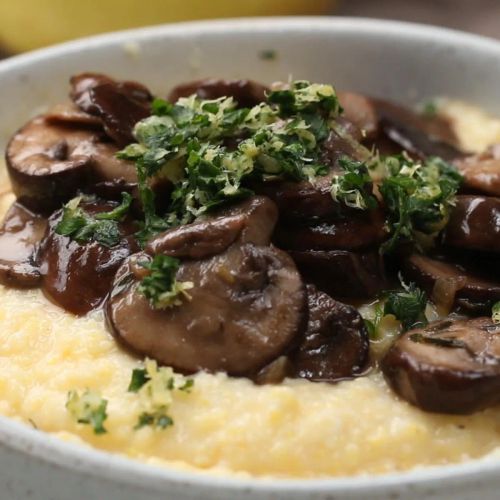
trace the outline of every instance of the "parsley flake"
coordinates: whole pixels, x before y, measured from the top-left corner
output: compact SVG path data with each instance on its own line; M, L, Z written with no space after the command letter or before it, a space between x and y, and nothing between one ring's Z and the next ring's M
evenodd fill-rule
M413 283L406 284L401 280L403 290L399 291L389 292L387 296L383 311L384 315L392 314L401 322L404 332L416 326L422 326L427 324L427 320L425 316L425 311L427 303L427 298L425 293Z
M164 255L155 255L152 261L148 262L140 263L140 265L149 271L149 275L145 276L138 287L138 291L144 295L156 309L162 309L181 304L181 298L190 299L188 290L194 287L192 282L180 282L175 278L181 262L178 259Z
M163 429L174 425L173 419L168 415L168 411L173 401L173 393L177 391L189 393L194 385L194 380L174 373L172 369L168 367L159 367L155 361L146 358L144 368L134 369L132 375L128 390L138 394L141 403L142 409L134 429L139 429L146 426Z
M73 390L69 392L66 403L66 407L68 411L78 423L87 424L91 425L96 435L103 434L107 432L104 426L104 423L108 416L106 410L108 401L102 398L98 392L87 389L82 393Z
M93 240L104 246L111 247L119 243L121 236L118 224L126 215L130 207L132 200L130 193L123 192L121 204L109 212L103 212L92 216L86 212L79 206L84 197L79 196L69 201L63 208L62 218L55 227L55 232L60 235L67 236L81 244L86 243Z
M372 192L372 180L368 168L366 164L346 157L339 158L339 165L345 172L341 175L337 175L332 179L331 192L332 196L335 201L343 201L345 205L349 207L363 210L370 209L374 209L378 206L378 202Z
M500 302L497 302L493 305L492 310L492 319L494 323L500 323Z

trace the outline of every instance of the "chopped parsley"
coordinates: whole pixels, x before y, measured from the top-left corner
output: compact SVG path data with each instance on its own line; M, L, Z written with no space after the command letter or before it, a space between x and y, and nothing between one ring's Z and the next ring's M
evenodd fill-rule
M193 282L180 282L175 278L181 262L175 258L161 254L154 256L152 261L139 264L149 271L149 275L143 278L137 290L144 295L150 302L153 307L157 309L163 309L182 304L181 298L183 297L189 300L190 296L188 292L193 286Z
M381 305L377 304L375 307L375 312L374 317L370 319L366 318L363 319L368 335L371 340L375 340L379 339L380 335L379 329L380 323L384 315L384 311Z
M435 236L444 228L449 219L450 210L455 201L455 196L463 178L455 168L441 159L436 157L429 158L423 162L410 160L405 154L399 156L387 157L385 163L387 174L379 187L388 215L387 223L391 236L380 248L383 253L392 251L400 242L409 242L418 243L418 234Z
M335 175L332 181L331 194L335 201L342 201L348 207L365 210L366 209L374 209L378 206L378 202L372 193L372 179L366 164L343 156L339 161L339 165L345 172L341 175Z
M372 181L377 185L386 213L386 226L390 236L382 245L380 249L381 253L390 253L403 243L412 243L419 247L424 235L434 238L442 230L449 220L450 209L455 204L455 196L463 178L454 167L440 158L433 157L423 161L414 161L404 154L379 158L377 155L372 155L365 163L343 158L339 163L346 173L333 177L331 192L334 199L342 201L349 207L366 210L376 208L376 199L372 192L371 185Z
M130 194L123 192L121 204L109 212L103 212L92 216L80 207L83 197L79 196L69 201L63 208L63 213L61 219L55 228L55 232L60 235L69 237L79 243L86 243L93 240L104 246L111 247L119 243L121 236L118 224L127 214L131 204L132 198Z
M178 391L189 393L194 385L194 380L174 373L172 369L168 367L159 367L155 361L147 359L143 368L133 370L131 379L128 390L131 392L137 393L140 398L143 410L138 417L135 429L139 429L146 426L163 429L173 425L174 421L168 414L169 408L173 400L173 392Z
M108 401L102 398L98 392L92 391L87 389L82 393L73 390L68 393L66 404L67 410L78 423L87 424L91 425L95 434L103 434L107 432L104 426L104 423L108 416L106 410Z
M135 161L139 179L139 191L145 215L145 221L140 237L143 241L157 232L176 225L188 223L200 215L224 204L250 196L252 192L246 185L249 180L287 179L292 180L312 179L327 172L321 161L321 144L329 136L330 120L338 115L341 109L333 87L296 80L285 88L270 91L266 101L251 108L239 108L231 96L206 101L194 95L179 99L174 105L158 98L153 102L152 115L136 124L134 132L137 142L128 146L117 155L121 158ZM167 213L159 215L155 207L155 196L150 186L151 177L167 177L175 185Z
M492 310L492 319L494 323L500 323L500 302L497 302L493 305Z
M401 279L402 291L389 292L385 301L383 313L385 315L392 314L400 321L404 332L416 326L422 326L427 324L427 320L425 316L425 311L427 303L427 298L425 293L413 283L405 284Z
M423 102L420 107L421 109L421 113L424 117L431 118L435 117L438 113L438 105L436 101L434 100L429 100Z

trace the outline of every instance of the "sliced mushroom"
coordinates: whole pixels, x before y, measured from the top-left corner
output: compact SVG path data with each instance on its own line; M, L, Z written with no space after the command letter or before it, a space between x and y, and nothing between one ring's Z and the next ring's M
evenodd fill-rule
M123 93L133 100L141 103L146 107L152 100L152 95L147 87L136 81L117 81L104 74L87 72L75 75L70 79L71 88L70 97L81 109L85 110L93 107L93 103L89 95L90 90L98 86L108 84L115 85L119 91Z
M275 241L280 248L298 250L353 250L377 245L386 239L385 220L381 210L359 211L353 210L344 210L342 214L337 217L332 217L330 221L312 222L308 224L296 222L280 224L277 228L275 235Z
M58 125L63 125L85 127L83 128L89 127L97 129L102 129L102 123L100 119L85 112L80 109L72 102L66 102L57 104L50 108L44 116L48 123L52 123Z
M464 155L456 145L457 140L447 120L438 116L426 118L407 108L379 99L372 99L378 119L382 139L386 138L393 142L398 148L423 159L429 156L437 156L447 160L452 160ZM378 139L374 142L377 146Z
M322 251L318 250L308 250L306 251L292 251L288 252L307 281L314 284L321 290L336 298L371 298L388 286L385 274L383 260L377 251L356 252L341 250Z
M307 330L298 348L289 355L292 369L288 376L303 378L310 380L331 382L352 377L361 374L364 370L368 361L369 347L368 335L362 318L354 307L336 301L326 294L317 290L313 285L307 285L309 316Z
M500 143L491 147L483 153L458 159L454 163L458 170L464 177L464 184L463 189L475 192L478 191L489 195L500 196Z
M451 213L449 221L444 231L442 240L444 245L462 249L480 250L486 252L500 252L500 198L479 196L460 195L456 197L456 203Z
M470 309L489 311L494 303L500 300L500 282L495 282L491 277L483 276L476 271L472 266L466 266L450 261L449 256L445 259L432 258L421 254L413 254L405 260L403 267L405 276L408 280L416 282L421 288L425 289L437 305L442 305L446 309L450 310L454 306L461 306Z
M222 97L233 97L240 107L252 107L266 100L267 87L259 83L249 80L204 79L178 85L169 93L168 100L174 104L180 98L189 96L195 94L201 99L210 100Z
M270 236L277 217L276 210L271 201L257 197L207 220L175 229L152 241L147 249L188 258L180 264L177 276L178 282L190 282L194 285L189 291L190 298L182 301L181 305L164 309L155 309L138 290L138 280L142 278L140 261L151 260L150 254L142 253L131 257L118 272L106 309L108 324L117 337L134 351L185 372L194 372L199 370L224 371L232 375L253 374L283 353L304 329L306 316L306 297L301 278L293 262L287 254L269 245ZM224 227L223 217L227 217L228 237L222 237L223 245L214 241L212 230L219 234ZM190 243L195 251L189 250Z
M32 212L18 202L14 202L7 212L4 220L0 228L0 283L8 286L25 288L37 286L41 278L39 267L37 261L37 252L47 226L47 219Z
M59 235L55 232L55 228L61 219L63 210L59 210L50 217L48 230L41 247L40 257L42 280L42 290L48 298L69 312L79 315L83 315L92 310L100 307L111 288L116 271L127 257L138 249L137 244L132 235L139 228L129 220L119 223L119 229L122 237L117 245L110 247L104 246L95 241L79 243L66 236ZM81 202L80 207L91 215L111 210L116 207L117 203L109 201Z
M162 254L180 258L200 259L221 253L238 239L244 243L249 242L259 245L268 245L271 237L272 232L278 218L277 206L269 199L261 196L254 196L248 200L230 208L222 210L215 216L201 218L191 224L166 231L149 241L146 247L146 251L151 254Z
M81 189L94 193L104 198L116 199L120 198L121 193L125 191L138 196L136 192L138 183L136 166L133 162L120 159L115 156L119 149L114 143L108 142L102 142L98 140L88 140L80 143L75 150L74 154L89 158L90 166L90 177L88 186L81 186Z
M343 110L343 116L356 125L359 129L363 131L365 138L370 139L374 138L378 132L378 118L372 100L365 96L357 93L346 91L336 92Z
M260 183L252 187L255 191L272 199L277 205L281 216L287 219L322 218L327 217L337 213L340 209L340 204L333 200L331 193L331 184L334 171L325 176L318 176L313 183L306 181L295 182L287 181L272 181Z
M336 131L332 131L322 145L321 163L329 168L327 174L316 176L313 181L304 180L299 182L289 181L279 181L273 180L256 183L251 186L255 191L271 198L278 206L281 218L293 220L327 219L332 216L336 216L346 210L345 205L334 200L331 193L332 180L334 176L343 173L338 161L342 158L349 158L356 159L358 154L351 141L341 137ZM371 191L372 186L367 184L366 189Z
M83 73L85 74L75 76L71 80L73 88L70 95L76 104L85 112L102 120L105 131L121 148L134 141L133 130L136 123L150 115L150 108L151 94L144 86L135 82L117 82L104 75Z
M469 414L500 403L500 324L493 323L490 318L485 317L476 319L454 320L449 319L431 323L427 327L411 330L402 335L394 344L383 359L381 364L382 370L391 388L402 398L426 411L457 414Z
M90 172L90 160L88 156L80 154L77 149L81 143L91 140L96 133L92 130L76 129L48 123L42 115L29 122L15 134L8 144L6 152L6 163L13 190L21 203L34 210L53 209L59 206L87 183Z
M44 115L32 120L13 136L7 147L6 158L8 171L14 192L22 203L33 210L50 212L72 197L79 190L90 190L106 197L117 198L122 191L133 192L137 184L136 168L132 162L117 159L115 155L118 150L117 146L109 142L103 142L102 132L75 122L51 119Z

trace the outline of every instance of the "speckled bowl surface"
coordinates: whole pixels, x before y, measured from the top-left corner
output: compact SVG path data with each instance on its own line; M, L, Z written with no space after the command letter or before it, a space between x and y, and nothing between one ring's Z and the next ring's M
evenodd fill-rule
M249 77L268 82L292 77L333 83L340 88L352 89L410 104L436 95L463 99L500 115L500 43L457 32L409 24L348 18L273 18L250 20L230 20L161 26L94 37L19 56L0 63L0 142L2 146L16 128L43 106L60 100L66 95L68 76L81 71L104 71L116 77L141 80L160 94L178 82L206 76ZM421 469L402 474L316 480L278 480L229 478L155 467L65 442L4 418L0 418L0 499L5 500L126 500L130 499L153 500L292 500L303 498L314 500L369 499L496 499L500 488L500 459L481 460L450 466ZM275 58L262 58L262 51L274 51Z

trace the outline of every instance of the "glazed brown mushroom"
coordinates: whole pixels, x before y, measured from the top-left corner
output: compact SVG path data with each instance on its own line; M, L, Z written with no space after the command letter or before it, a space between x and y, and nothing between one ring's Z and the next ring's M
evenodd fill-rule
M37 257L37 252L47 226L47 219L32 212L18 202L14 202L7 212L0 228L0 283L7 286L25 288L38 286L41 278Z
M402 335L394 344L383 359L381 364L382 370L390 386L398 395L412 404L426 411L456 414L469 414L500 403L500 324L493 323L490 317L473 319L455 320L448 319L431 323L427 327L411 330Z
M152 255L161 254L181 258L198 259L208 257L222 252L238 239L242 242L265 246L269 244L278 216L276 205L266 197L255 196L237 205L220 211L217 215L200 218L192 224L165 231L149 241L145 250Z
M78 126L84 128L88 127L101 130L102 128L102 123L100 119L85 112L80 109L72 102L66 102L57 104L50 108L44 116L48 123L52 123L60 125Z
M464 184L462 190L466 191L479 192L489 195L500 196L500 144L489 147L485 152L477 155L473 155L458 159L454 163L456 167L464 177Z
M52 115L45 115L33 119L14 135L7 146L6 157L7 167L14 193L23 204L36 211L50 212L75 195L78 190L88 190L113 198L119 197L122 191L133 192L137 183L136 169L132 162L117 159L115 155L118 150L117 146L109 142L103 142L102 132L92 127L87 127L77 120L71 123L68 115L65 120L54 119Z
M362 130L366 139L372 139L378 134L378 118L372 100L364 95L348 91L339 91L337 94L341 105L343 109L343 116L348 120L355 124L360 130Z
M413 155L423 159L429 156L437 156L447 160L452 160L463 156L463 152L456 146L457 140L447 120L438 116L426 118L405 107L386 101L378 99L371 99L378 119L379 129L383 139L385 138L392 142L400 150L404 150Z
M136 123L150 115L150 103L152 98L147 88L137 82L117 82L104 75L88 73L74 76L71 80L72 88L70 95L78 107L85 112L98 118L102 121L106 134L114 140L118 146L123 147L134 141L133 130Z
M42 282L41 287L45 295L52 301L69 312L79 315L83 315L101 306L111 287L116 271L127 257L139 248L132 235L138 230L136 224L127 219L119 224L121 239L117 245L109 247L92 240L82 243L73 240L69 237L60 235L55 232L55 228L61 219L63 210L59 210L50 217L48 229L40 250L40 269L42 276ZM116 202L96 200L80 203L81 208L91 215L109 211L117 206Z
M435 303L444 307L445 310L451 310L453 306L458 306L472 311L476 310L489 311L494 303L500 300L500 282L495 282L493 277L479 274L472 266L466 266L462 263L456 263L448 257L444 258L433 258L419 254L413 254L406 259L403 265L404 275L408 280L415 282L426 291Z
M298 250L354 250L374 246L381 243L387 236L384 217L381 210L360 211L345 209L342 213L328 221L312 221L308 224L297 222L279 224L275 234L275 241L280 248Z
M307 330L297 349L289 355L291 366L289 376L303 378L310 380L332 382L360 375L366 367L369 351L369 342L363 319L354 307L336 301L326 294L318 290L312 285L307 285L309 317Z
M450 219L443 233L443 244L455 248L477 250L487 252L500 252L500 198L492 197L465 195L460 195L456 197L456 202L450 216Z
M204 79L181 84L173 88L168 97L169 102L175 103L180 98L189 96L195 94L201 99L210 100L222 97L233 97L240 107L252 107L266 100L267 87L251 80L244 80Z
M336 214L340 209L340 204L334 201L331 195L331 184L334 171L325 176L317 176L313 183L306 181L295 182L289 181L273 181L260 183L251 186L255 191L272 199L277 205L282 218L291 219L295 220L300 219L316 217L323 218Z
M75 129L49 123L44 117L40 116L30 121L12 137L7 147L6 154L6 163L13 190L20 202L34 210L52 209L56 208L69 198L79 189L87 183L90 166L90 158L79 153L78 148L82 143L93 139L96 132L88 129Z
M262 212L254 212L245 219L245 226L236 240L222 252L199 260L184 260L177 273L177 280L194 284L189 291L190 299L184 299L180 306L156 310L138 290L139 279L145 274L139 263L151 260L150 254L142 253L132 256L117 273L114 290L108 300L106 311L108 325L118 339L134 351L184 372L209 371L224 371L231 375L253 374L288 349L305 327L306 297L301 278L293 262L288 255L273 247L263 245L262 230L254 231L253 225L259 226ZM171 244L175 240L180 243L181 255L185 252L185 242L193 240L193 233L188 225L183 228L189 232L185 240L178 233L168 242L169 254L176 255ZM212 243L210 223L206 223L208 249ZM198 248L203 248L199 232L196 237ZM269 200L262 199L259 203L268 204ZM270 233L273 222L265 232ZM217 226L221 222L215 218ZM207 254L213 253L213 247Z
M304 251L288 251L307 282L315 284L321 290L336 298L372 298L378 293L387 287L387 281L385 273L383 260L377 250L370 250L359 252L340 250L308 250Z

